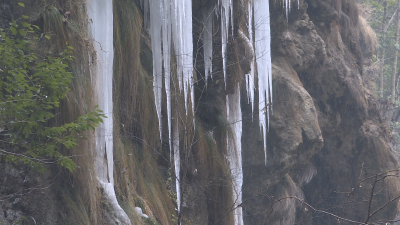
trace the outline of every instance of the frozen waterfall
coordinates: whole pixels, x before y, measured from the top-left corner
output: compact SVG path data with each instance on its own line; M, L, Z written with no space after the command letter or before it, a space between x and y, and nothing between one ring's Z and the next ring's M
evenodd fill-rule
M194 115L194 97L193 58L192 13L192 6L191 1L181 0L174 0L146 1L141 2L146 19L149 12L150 14L150 21L145 20L145 24L149 29L151 40L153 56L153 84L156 107L159 125L160 140L162 140L162 120L161 116L162 100L162 81L164 76L165 89L167 100L168 130L170 151L170 158L174 157L174 164L176 176L176 187L178 210L180 210L180 192L179 173L180 169L179 146L179 127L178 120L172 127L172 111L171 88L171 72L170 63L171 65L172 42L174 48L177 72L179 91L183 93L185 105L186 117L188 114L189 106L191 101L191 107L192 115ZM193 116L193 126L195 121ZM164 67L164 75L162 73Z
M167 102L168 129L170 152L174 159L175 170L177 178L176 182L178 199L178 207L181 200L179 178L180 163L179 154L179 123L172 124L172 116L173 107L171 93L171 87L175 84L171 72L171 60L175 57L179 90L183 96L187 117L190 106L194 117L194 86L192 18L192 0L161 0L157 1L147 0L140 0L145 14L144 22L150 33L153 53L153 61L154 93L161 140L162 126L161 110L162 98L162 87L164 79ZM252 104L252 112L254 112L255 91L257 87L259 97L259 124L264 144L265 165L267 161L266 140L269 123L269 112L272 107L272 78L269 1L265 0L253 0L246 5L248 13L248 38L242 31L238 32L251 48L253 52L249 73L245 75L245 83L247 92L248 102ZM232 0L218 0L218 4L202 11L203 29L200 37L203 43L205 81L207 86L208 77L212 76L213 38L213 18L215 12L221 23L221 47L224 82L226 90L227 78L226 64L229 30L231 25L233 37L233 9ZM228 135L227 144L228 157L231 169L235 203L241 204L241 191L243 180L241 152L242 117L240 103L240 86L233 94L227 94L226 100L228 120L231 124L232 135ZM240 206L234 211L236 225L243 225L242 210ZM283 0L283 5L286 11L287 20L290 10L291 0ZM175 55L171 56L173 51Z
M96 135L95 139L96 143L95 150L95 168L98 180L104 190L104 196L110 205L111 209L115 219L118 224L126 224L130 225L131 223L127 215L120 206L117 201L114 189L113 168L113 113L112 90L113 62L114 55L113 48L113 7L112 0L88 0L87 2L89 23L93 44L95 51L95 57L96 61L91 65L91 75L94 82L94 87L99 107L107 116L102 124L96 128Z

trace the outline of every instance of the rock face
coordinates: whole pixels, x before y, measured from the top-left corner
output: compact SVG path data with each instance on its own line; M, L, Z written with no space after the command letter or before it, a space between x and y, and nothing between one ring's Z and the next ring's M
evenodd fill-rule
M274 109L271 121L268 142L268 166L263 168L261 143L255 144L260 139L251 119L244 120L243 145L251 147L243 153L244 182L243 191L245 224L292 224L303 220L302 224L336 224L339 217L360 222L394 219L398 210L397 201L390 201L399 196L398 179L389 177L377 182L382 176L373 175L397 169L399 165L389 146L388 134L377 110L376 102L367 88L363 86L363 57L371 57L362 53L359 41L368 37L360 37L358 20L357 5L351 1L336 1L341 9L328 1L318 0L300 2L300 9L293 9L288 22L281 13L278 5L271 6L271 12L280 11L271 17L272 42ZM337 217L315 211L295 198L282 198L294 196L304 200L316 209L335 214ZM339 224L351 224L345 220L341 220ZM249 114L249 108L246 104L243 109ZM375 189L373 198L370 193Z
M0 175L1 179L0 192L0 221L2 225L11 225L20 221L20 224L25 224L29 225L34 224L42 225L49 224L58 224L60 221L60 217L57 205L57 198L53 188L52 175L48 172L40 175L34 172L22 168L14 167L2 163L0 166Z

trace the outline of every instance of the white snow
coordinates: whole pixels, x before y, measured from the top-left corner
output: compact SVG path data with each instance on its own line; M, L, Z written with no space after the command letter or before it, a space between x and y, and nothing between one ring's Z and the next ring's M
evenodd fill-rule
M264 144L265 165L267 164L266 143L267 124L269 124L269 113L270 105L272 105L272 76L271 53L270 26L269 3L270 2L262 0L254 0L254 9L256 9L254 13L255 29L255 48L258 78L259 104L259 123L263 138Z
M129 218L119 205L116 198L114 190L113 167L113 113L112 90L113 62L114 53L113 50L113 13L112 0L88 0L88 17L91 22L89 25L94 47L96 54L96 59L95 63L91 65L91 76L94 77L96 93L99 107L107 116L96 130L95 164L97 177L104 190L105 196L111 206L112 213L114 213L117 220L122 224L131 224Z
M143 213L141 208L139 207L135 207L135 210L136 212L140 217L149 218L146 214Z
M231 173L231 178L233 186L232 191L233 189L233 200L235 209L233 210L234 216L234 225L243 225L242 207L236 207L242 203L242 190L243 178L242 163L241 148L242 126L242 118L240 98L240 87L239 85L234 94L228 94L226 97L226 101L227 119L230 125L232 133L227 135L227 157L229 162Z

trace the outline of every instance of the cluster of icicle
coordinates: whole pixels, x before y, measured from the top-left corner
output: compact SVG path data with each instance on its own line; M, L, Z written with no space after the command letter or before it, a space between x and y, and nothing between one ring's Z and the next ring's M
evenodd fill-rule
M248 100L252 105L252 110L254 113L254 94L256 86L255 72L254 70L256 62L257 68L258 79L259 107L260 111L259 116L259 123L264 142L265 165L267 164L266 143L266 137L269 121L269 111L272 104L272 71L270 45L271 45L270 36L269 5L269 1L261 0L249 1L248 8L248 29L249 37L243 34L243 32L239 30L239 35L241 35L253 51L253 60L250 65L250 73L245 75L246 81L246 87L248 96ZM228 39L229 25L229 21L231 21L231 26L233 31L233 17L232 0L220 0L218 4L220 12L222 47L223 70L225 83L226 86L226 50ZM207 32L209 24L204 23L204 31L205 40L212 40L212 32ZM210 46L204 45L204 57L212 57L212 45ZM208 70L212 70L212 65L210 65L211 69L206 66L206 80L208 75ZM253 41L253 28L254 27L255 38ZM255 24L253 25L253 20L254 18ZM237 143L241 143L239 139ZM253 9L255 10L253 14Z
M172 51L171 47L173 43L177 66L179 89L184 94L186 115L191 101L191 109L194 116L194 101L192 21L192 5L191 0L140 0L143 8L145 26L149 28L153 54L153 66L154 92L161 140L162 123L161 118L162 86L164 79L167 102L169 144L174 157L175 174L179 174L180 167L179 150L179 133L178 124L174 124L174 129L172 128L171 89L171 70L170 66ZM269 113L272 102L272 70L270 50L270 29L269 0L252 0L244 7L248 7L248 38L242 31L238 31L253 51L253 57L250 73L245 75L248 100L254 113L255 88L258 88L259 98L259 123L264 142L265 165L267 163L266 144L266 137L269 121ZM226 88L227 70L227 47L230 25L233 33L233 10L232 0L218 0L218 5L203 10L203 30L201 37L203 43L205 76L206 85L210 75L212 79L213 35L213 17L215 13L221 22L222 56L224 81ZM241 204L241 191L243 180L241 152L242 117L240 103L240 87L234 94L226 95L227 114L233 134L228 136L228 158L230 163L233 182L234 198L236 203ZM241 206L235 209L235 225L243 224ZM286 17L290 9L290 0L283 0L283 5L286 9ZM177 194L178 212L180 204L180 186L177 178ZM255 78L255 69L257 65L258 83Z
M107 200L110 206L110 210L118 224L132 225L127 215L120 206L117 201L114 189L113 168L113 113L112 91L113 61L114 56L113 47L113 11L112 0L87 0L88 12L88 17L91 21L89 31L92 36L93 44L95 51L95 56L96 61L91 66L91 74L94 85L95 93L97 97L99 108L106 113L107 118L104 118L102 124L96 128L96 134L95 139L96 143L94 155L95 155L95 167L97 178L99 182L104 190L104 196Z
M192 5L191 1L183 0L142 0L141 4L144 10L144 18L145 26L148 27L150 32L153 56L153 84L156 108L159 124L160 139L162 139L161 103L162 101L162 84L164 79L167 102L168 129L170 149L174 151L174 155L175 172L177 175L177 185L176 185L178 212L180 211L180 200L181 202L179 179L180 166L179 153L179 133L178 124L174 125L175 129L172 135L171 83L175 81L171 79L171 71L170 64L171 62L172 42L174 47L175 57L177 65L177 73L179 89L184 95L186 115L187 115L190 101L192 113L194 116L193 61L192 19ZM150 21L147 20L150 16Z

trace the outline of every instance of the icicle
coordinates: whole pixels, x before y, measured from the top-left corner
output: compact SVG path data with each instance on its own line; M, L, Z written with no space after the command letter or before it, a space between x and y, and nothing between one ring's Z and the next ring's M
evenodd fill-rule
M172 34L172 38L176 55L178 77L180 92L183 88L185 103L186 114L188 109L188 105L189 91L194 92L193 83L193 51L192 28L192 5L191 1L179 0L174 0L172 3L172 7L175 11L171 14ZM194 115L194 102L192 102L192 110ZM191 97L195 94L190 93Z
M164 73L165 90L166 94L167 104L168 126L169 142L170 149L172 149L172 138L171 131L172 127L171 122L171 95L170 79L171 73L170 64L171 54L170 56L171 50L171 26L170 13L171 15L170 8L170 0L163 0L162 16L163 20L162 29L162 37L163 51Z
M180 204L181 200L180 189L180 166L180 162L179 143L179 126L177 118L176 121L177 121L174 127L173 136L173 141L174 161L174 166L176 178L176 191L177 197L178 215L180 212Z
M233 194L233 199L235 207L234 214L234 225L243 225L243 216L242 207L236 207L237 206L242 203L242 188L243 182L242 159L241 148L242 126L242 118L240 98L240 88L239 84L235 94L230 94L226 96L227 115L227 119L230 125L232 132L230 136L228 133L227 140L227 159L228 157L231 172L231 176L233 187L232 186Z
M227 47L228 37L229 27L230 11L232 6L231 5L231 0L221 0L221 3L219 0L219 4L221 4L221 28L222 48L222 52L223 70L225 87L226 89L226 65L227 51L226 53ZM233 25L232 28L233 30Z
M151 39L153 58L153 88L155 100L156 109L158 118L159 126L159 132L161 142L162 140L162 118L161 111L162 105L161 107L162 99L162 63L163 57L162 59L161 40L161 34L163 18L161 17L162 13L162 2L156 1L150 1L150 29Z
M160 140L162 136L162 120L161 116L162 92L162 70L164 67L164 79L167 102L168 126L169 141L171 156L173 151L172 142L172 120L171 113L172 109L171 90L171 70L170 66L171 60L171 41L173 44L176 55L177 69L177 75L179 86L179 91L183 92L185 104L186 115L188 115L189 101L191 101L191 108L193 116L193 123L195 123L194 114L195 101L194 88L193 50L192 29L192 5L191 1L183 0L162 0L158 1L146 0L144 5L149 4L150 10L150 32L152 45L153 61L153 81L155 101L159 125ZM179 164L179 157L174 162ZM179 139L179 133L175 133L178 137L174 137Z
M255 56L255 52L253 42L253 22L252 24L253 16L253 7L251 3L249 3L248 6L248 29L249 37L248 39L244 33L239 30L239 34L246 42L252 51L251 53L252 55L252 59L250 63L250 73L245 75L246 77L246 88L247 92L248 102L251 102L252 106L252 117L253 119L254 107L254 97L255 85L254 70Z
M269 120L269 106L272 105L272 68L270 50L270 46L271 42L270 39L269 2L262 0L254 0L254 9L257 9L254 14L255 22L256 22L255 39L256 46L255 47L257 68L258 72L258 80L259 102L259 121L264 143L265 164L267 163L266 142L267 122L269 125L269 121L266 121L266 117Z
M212 64L213 44L212 45L213 37L213 14L214 8L211 8L207 10L203 10L202 15L203 13L203 24L204 24L202 36L203 42L204 57L205 77L205 83L207 87L208 77L210 74L212 79Z
M95 167L97 178L104 190L104 196L110 205L110 209L114 215L119 224L131 224L129 218L119 205L115 195L114 187L113 168L113 113L112 90L113 64L114 53L113 50L113 13L112 0L88 0L87 4L88 8L88 18L93 22L89 24L91 33L93 40L93 44L96 54L96 62L91 65L91 70L92 76L96 82L95 88L99 107L108 117L103 119L103 123L96 128Z

